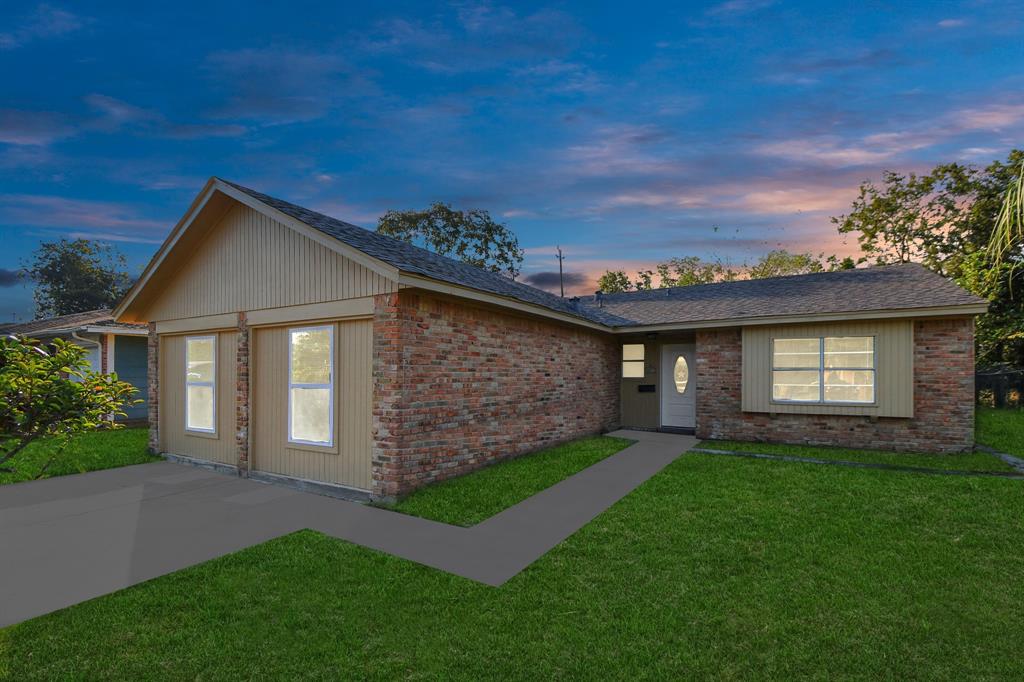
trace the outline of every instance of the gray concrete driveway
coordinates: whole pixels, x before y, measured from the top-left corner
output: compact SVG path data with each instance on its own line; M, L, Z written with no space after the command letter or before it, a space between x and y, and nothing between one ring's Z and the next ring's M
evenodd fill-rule
M697 442L692 437L622 430L611 435L635 439L637 443L471 528L457 527L345 501L170 462L159 462L0 487L0 617L2 627L98 596L301 529L307 528L494 586L501 585L661 469Z

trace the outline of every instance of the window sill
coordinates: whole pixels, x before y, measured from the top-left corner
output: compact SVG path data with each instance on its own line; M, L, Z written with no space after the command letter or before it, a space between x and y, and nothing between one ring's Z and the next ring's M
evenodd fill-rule
M184 432L186 436L189 436L215 440L219 439L219 435L216 431L212 432L197 431L186 429Z
M841 409L850 408L879 408L878 402L865 403L857 402L832 402L810 401L780 401L773 400L769 403L773 407L814 407L837 408Z
M289 450L297 450L309 452L314 452L322 454L330 454L337 455L339 452L337 445L319 445L303 443L299 443L288 441L285 447Z

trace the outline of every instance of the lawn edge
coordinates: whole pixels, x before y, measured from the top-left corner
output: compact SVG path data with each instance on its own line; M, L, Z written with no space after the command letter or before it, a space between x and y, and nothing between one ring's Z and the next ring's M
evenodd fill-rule
M825 459L792 455L783 455L696 447L687 451L694 453L778 461L840 466L851 468L858 468L897 471L911 473L920 473L934 475L994 477L1013 479L1024 479L1024 472L1020 471L1007 472L1001 471L992 471L940 469L902 465L888 464L876 462L860 462L849 460Z

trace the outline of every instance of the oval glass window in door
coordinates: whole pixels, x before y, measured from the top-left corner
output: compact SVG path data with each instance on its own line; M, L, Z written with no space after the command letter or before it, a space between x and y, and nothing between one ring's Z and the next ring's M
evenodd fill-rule
M679 355L674 363L673 376L676 391L680 394L684 393L688 384L689 372L688 364L684 355Z

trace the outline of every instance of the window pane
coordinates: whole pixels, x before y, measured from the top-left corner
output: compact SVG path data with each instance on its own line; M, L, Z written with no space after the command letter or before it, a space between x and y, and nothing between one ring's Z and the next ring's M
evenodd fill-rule
M197 430L214 430L214 390L212 386L194 385L186 385L186 428Z
M773 367L782 369L787 368L819 368L820 345L819 338L811 339L774 339L773 346Z
M638 360L644 360L644 344L625 344L623 347L623 361Z
M297 440L321 443L331 443L330 412L330 388L291 388L291 420L290 431L292 440Z
M673 374L674 383L677 393L682 394L684 393L688 384L689 372L688 365L684 356L681 355L677 357L674 367Z
M303 383L326 384L331 382L330 329L323 329L295 330L291 331L291 383Z
M214 338L208 338L192 338L186 339L186 376L188 381L201 382L214 382Z
M851 402L874 403L874 387L875 375L874 371L852 370L832 370L824 372L825 382L825 400L832 402Z
M786 370L788 371L773 371L773 399L781 401L820 401L819 376L819 371Z
M825 367L864 368L874 368L874 337L825 337L824 346L825 351L824 360Z
M626 361L621 364L623 365L622 374L623 378L640 378L644 377L644 362L632 361Z

